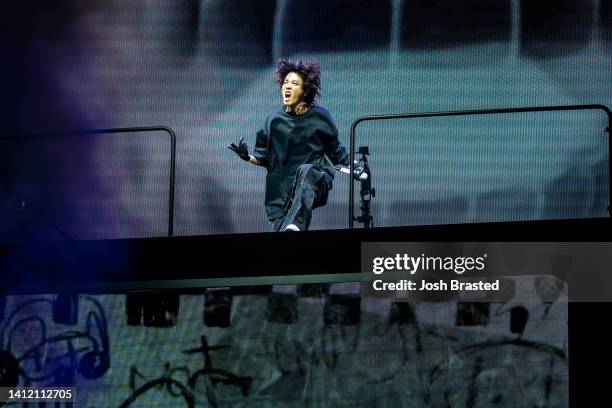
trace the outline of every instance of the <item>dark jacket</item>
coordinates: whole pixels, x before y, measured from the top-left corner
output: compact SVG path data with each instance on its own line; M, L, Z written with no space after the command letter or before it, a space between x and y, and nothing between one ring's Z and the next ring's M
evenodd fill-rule
M266 210L269 220L284 215L284 206L294 182L296 172L299 166L307 163L317 165L333 179L335 171L334 165L340 164L349 165L349 154L338 138L338 131L328 111L316 105L303 115L288 114L282 109L270 114L266 119L264 127L257 132L255 148L252 154L267 169L265 202Z

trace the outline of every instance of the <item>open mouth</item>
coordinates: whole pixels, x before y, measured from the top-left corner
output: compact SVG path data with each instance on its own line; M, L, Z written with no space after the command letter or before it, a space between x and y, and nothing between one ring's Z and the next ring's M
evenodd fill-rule
M288 91L287 90L284 94L285 98L289 98L291 97L291 93Z

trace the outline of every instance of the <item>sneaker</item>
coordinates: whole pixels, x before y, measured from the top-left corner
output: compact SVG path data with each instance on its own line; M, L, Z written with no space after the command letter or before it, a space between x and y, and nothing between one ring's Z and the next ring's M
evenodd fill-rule
M288 224L290 225L287 225L284 231L292 231L299 232L300 230L297 226L293 224Z

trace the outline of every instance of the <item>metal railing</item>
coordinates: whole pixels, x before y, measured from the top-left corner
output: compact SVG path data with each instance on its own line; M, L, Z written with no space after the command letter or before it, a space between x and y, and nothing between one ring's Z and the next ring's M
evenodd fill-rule
M612 114L610 110L607 106L599 104L590 104L586 105L545 106L535 107L509 108L455 111L416 113L362 116L358 118L352 123L350 133L350 156L351 154L350 174L353 174L354 167L355 145L355 131L358 124L368 121L414 118L479 115L511 113L532 112L562 111L585 110L603 110L607 115L608 121L608 125L606 129L608 133L608 147L609 183L612 179L612 162L610 159L612 156L612 137L611 133L612 125ZM353 229L355 220L354 213L354 186L355 180L349 176L349 229ZM609 189L609 194L608 213L612 218L612 189Z
M175 191L176 169L176 136L174 132L171 128L164 126L151 126L149 127L132 127L82 130L47 133L27 134L19 135L11 137L3 137L2 139L6 140L10 139L19 140L23 138L43 138L56 137L77 136L97 134L112 134L123 133L152 132L159 131L167 133L170 138L170 145L171 149L170 156L168 206L168 219L167 236L174 236L174 211Z

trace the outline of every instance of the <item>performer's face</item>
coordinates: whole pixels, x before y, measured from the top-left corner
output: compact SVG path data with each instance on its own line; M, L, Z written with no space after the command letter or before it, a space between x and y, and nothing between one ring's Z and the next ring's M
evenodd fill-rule
M303 82L302 77L298 74L294 72L290 72L285 78L283 84L281 88L281 93L283 98L283 102L285 106L289 110L293 110L299 103L303 101L304 97Z

